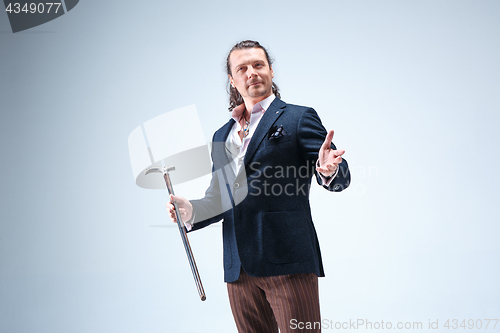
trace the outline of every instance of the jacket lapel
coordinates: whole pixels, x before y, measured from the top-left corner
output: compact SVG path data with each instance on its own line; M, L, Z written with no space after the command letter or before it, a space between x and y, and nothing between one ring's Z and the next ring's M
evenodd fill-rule
M213 149L213 155L212 157L214 165L218 168L224 167L230 163L230 161L226 152L226 147L225 143L231 129L235 123L234 119L230 119L224 126L214 137L214 141L212 144L216 146ZM220 161L220 163L216 163L216 161Z
M285 111L286 103L279 99L280 98L275 98L271 104L262 117L253 135L246 152L243 165L240 170L239 175L244 170L246 165L248 164L252 157L270 129L276 121Z

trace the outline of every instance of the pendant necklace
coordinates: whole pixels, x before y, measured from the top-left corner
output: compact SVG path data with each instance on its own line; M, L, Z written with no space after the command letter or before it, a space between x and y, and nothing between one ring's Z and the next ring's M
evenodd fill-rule
M244 117L245 121L245 126L243 128L244 133L244 137L247 137L249 133L249 124L250 124L246 119L246 117Z

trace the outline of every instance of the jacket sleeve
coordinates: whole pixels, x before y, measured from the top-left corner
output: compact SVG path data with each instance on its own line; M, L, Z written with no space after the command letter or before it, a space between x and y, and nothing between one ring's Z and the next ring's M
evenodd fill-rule
M194 231L202 228L219 221L222 219L222 209L220 192L217 173L213 172L210 186L205 193L205 195L202 199L196 200L189 200L193 206L194 221L193 228L189 231Z
M319 151L325 139L327 132L315 110L311 108L308 108L299 119L297 130L300 150L302 155L309 165L313 166L315 174L318 184L322 184L320 176L315 167ZM327 190L332 191L339 192L348 187L350 183L350 173L346 159L342 159L342 162L338 165L339 169L337 174L329 186L324 186ZM336 149L335 145L332 143L330 148Z
M219 184L219 175L222 170L215 170L213 164L213 150L215 145L213 143L211 155L212 161L212 177L210 185L206 191L204 198L197 200L190 200L193 207L193 212L194 220L190 231L194 231L205 227L222 219L223 214L221 194Z

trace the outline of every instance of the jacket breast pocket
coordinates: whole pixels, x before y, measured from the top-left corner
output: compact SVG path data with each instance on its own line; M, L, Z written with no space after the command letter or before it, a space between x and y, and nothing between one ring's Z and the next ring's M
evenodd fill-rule
M264 212L263 215L262 239L263 239L264 252L269 262L277 264L284 264L304 261L310 258L312 254L312 246L306 219L303 212L299 211L281 211L277 212Z
M264 139L265 141L264 148L268 148L270 147L274 148L282 146L284 149L287 145L286 142L290 141L291 136L289 135L285 135L280 137L272 139Z

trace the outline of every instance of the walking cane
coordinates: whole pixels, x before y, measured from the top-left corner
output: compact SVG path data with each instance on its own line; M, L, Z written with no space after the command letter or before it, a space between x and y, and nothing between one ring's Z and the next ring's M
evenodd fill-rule
M186 231L183 224L178 207L176 202L173 202L175 209L177 224L184 246L188 259L197 288L201 301L206 301L206 296L203 287L196 264L189 242ZM175 195L170 179L169 172L175 170L175 167L153 167L145 170L145 175L152 173L163 173L163 175L167 189L170 195Z

